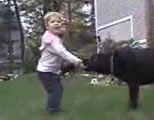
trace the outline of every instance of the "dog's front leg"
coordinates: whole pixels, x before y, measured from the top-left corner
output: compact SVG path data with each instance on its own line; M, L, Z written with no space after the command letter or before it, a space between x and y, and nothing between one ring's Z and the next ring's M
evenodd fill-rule
M129 93L129 108L133 109L137 109L138 105L138 98L139 90L139 86L133 83L128 83Z

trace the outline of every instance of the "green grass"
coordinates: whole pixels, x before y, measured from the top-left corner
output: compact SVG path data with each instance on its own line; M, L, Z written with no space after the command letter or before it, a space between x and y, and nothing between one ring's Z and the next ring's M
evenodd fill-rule
M64 81L64 93L62 103L62 107L65 111L63 113L55 115L51 115L45 112L44 109L45 97L45 93L41 85L37 79L35 74L30 74L28 75L24 75L18 78L17 80L0 83L0 120L154 120L154 93L153 95L154 88L150 87L151 88L141 89L140 99L141 107L138 111L132 112L128 112L127 107L128 98L127 87L123 86L116 87L116 86L109 87L97 86L90 86L88 78L79 77L76 75L71 75L67 77Z

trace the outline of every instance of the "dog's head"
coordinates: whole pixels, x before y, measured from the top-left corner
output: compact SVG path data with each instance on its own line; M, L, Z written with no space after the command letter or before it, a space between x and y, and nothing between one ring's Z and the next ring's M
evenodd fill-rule
M83 60L83 62L85 66L84 70L87 71L91 71L100 73L109 74L110 72L110 55L106 54L95 54L93 55L88 59Z

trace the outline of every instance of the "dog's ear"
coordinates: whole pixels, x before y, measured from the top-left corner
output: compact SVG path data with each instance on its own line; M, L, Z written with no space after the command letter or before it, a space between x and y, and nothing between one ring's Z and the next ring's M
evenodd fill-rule
M112 54L117 50L123 47L128 46L132 43L131 42L130 40L121 40L118 42L113 39L109 38L107 38L103 41L102 45L103 43L103 52L108 54Z
M127 46L131 45L131 41L129 40L122 40L119 42L117 42L117 49Z
M114 52L116 49L117 44L114 40L110 38L106 38L103 42L102 44L103 48L103 52L109 54L115 53Z

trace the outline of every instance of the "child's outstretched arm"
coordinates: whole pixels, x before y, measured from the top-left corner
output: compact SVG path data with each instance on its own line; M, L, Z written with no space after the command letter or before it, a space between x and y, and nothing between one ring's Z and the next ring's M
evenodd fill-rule
M54 39L50 45L52 46L48 48L49 52L50 50L51 52L56 54L60 56L64 59L76 65L78 65L82 63L82 60L72 54L68 51L66 49L61 42L61 40L57 38L58 39ZM53 49L50 49L51 48Z

